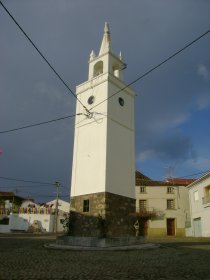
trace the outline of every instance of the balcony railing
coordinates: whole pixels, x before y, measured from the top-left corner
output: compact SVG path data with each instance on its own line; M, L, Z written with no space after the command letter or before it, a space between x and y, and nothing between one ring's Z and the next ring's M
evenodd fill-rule
M204 204L210 203L210 196L206 196L202 198L203 205Z
M162 217L162 213L163 215L162 211L157 211L155 208L151 207L147 207L145 208L138 208L137 210L138 216L146 218L150 218L149 219L151 218Z

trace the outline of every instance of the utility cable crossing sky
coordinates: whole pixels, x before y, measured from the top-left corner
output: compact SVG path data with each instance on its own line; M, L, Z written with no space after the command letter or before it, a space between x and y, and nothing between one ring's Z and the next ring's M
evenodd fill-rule
M144 73L128 84L124 87L120 89L106 99L100 102L88 110L84 104L79 100L77 96L71 89L46 58L38 48L33 42L16 20L8 10L3 4L0 0L0 4L22 32L36 50L45 61L51 69L62 82L69 91L75 97L85 110L85 112L83 115L90 119L94 117L94 112L90 112L92 110L103 103L109 99L113 97L128 87L136 83L154 71L185 50L191 46L205 36L210 33L210 29L205 32L183 47L161 62ZM0 131L0 134L7 133L24 129L51 123L69 118L75 117L77 115L71 115L63 117L47 121L31 124L11 129Z
M9 11L3 4L0 0L0 3L1 5L10 17L15 23L28 40L37 51L39 54L44 60L55 74L61 81L68 90L78 101L83 107L88 114L89 112L89 111L84 104L80 101L75 93L71 89L59 74L47 59L42 53L31 39L26 33L16 20Z

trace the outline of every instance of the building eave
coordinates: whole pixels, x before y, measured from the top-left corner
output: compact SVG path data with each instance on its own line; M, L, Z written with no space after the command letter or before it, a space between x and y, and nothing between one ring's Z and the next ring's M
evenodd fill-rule
M204 180L208 178L210 178L210 172L209 172L205 174L194 182L188 185L187 188L189 189L196 185Z

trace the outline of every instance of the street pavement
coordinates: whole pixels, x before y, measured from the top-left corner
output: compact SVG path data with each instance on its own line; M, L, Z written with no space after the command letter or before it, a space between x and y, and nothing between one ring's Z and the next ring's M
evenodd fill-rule
M104 279L111 280L121 280L126 279L145 280L154 279L162 280L169 279L210 280L210 238L173 238L149 239L148 243L160 244L159 248L156 246L152 249L122 251L90 251L60 250L48 249L44 247L45 244L54 242L55 235L12 234L0 234L0 279L10 280L11 279L23 280L38 279L55 279L100 280Z

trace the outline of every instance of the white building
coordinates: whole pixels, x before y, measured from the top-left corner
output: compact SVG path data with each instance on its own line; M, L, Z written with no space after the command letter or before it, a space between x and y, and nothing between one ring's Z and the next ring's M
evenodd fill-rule
M90 55L88 80L76 87L76 93L78 98L76 106L75 134L74 143L72 175L71 190L71 209L80 214L88 218L83 220L83 224L77 226L77 234L88 235L95 235L94 228L97 223L97 218L99 214L103 215L106 219L110 220L108 233L110 236L117 235L126 234L126 224L125 220L129 212L135 211L135 170L134 147L134 92L124 83L122 74L125 66L120 52L118 56L112 51L111 44L110 32L108 24L106 22L100 50L98 56L92 51ZM84 229L84 233L78 231ZM91 216L93 218L90 223Z
M201 236L205 237L209 237L210 235L210 172L209 172L188 186L189 194L190 205L191 219L191 228L187 235L189 235L197 237Z
M58 201L58 209L60 212L69 213L70 209L70 203L60 199ZM51 209L55 209L56 207L56 203L57 203L56 199L51 201L50 201L45 204L45 206L47 206L51 208Z
M184 179L178 178L174 179L170 179L166 181L156 181L152 180L139 172L136 172L136 211L138 214L140 226L140 235L148 235L149 237L158 236L162 237L167 236L185 236L185 228L189 226L190 220L189 200L187 187L186 186L194 180L190 179Z
M56 223L55 218L56 200L52 200L54 201L47 202L44 206L40 206L36 204L31 201L24 201L19 210L19 213L15 214L10 214L9 223L9 231L24 231L33 230L33 225L39 230L46 232L55 232ZM58 201L57 231L58 232L63 232L64 230L63 225L63 221L69 212L70 204L67 202L60 199Z
M25 208L29 207L34 208L32 207L36 208L40 207L40 205L36 203L35 203L33 199L24 199L20 206L21 208Z

